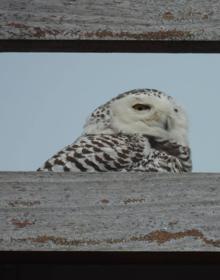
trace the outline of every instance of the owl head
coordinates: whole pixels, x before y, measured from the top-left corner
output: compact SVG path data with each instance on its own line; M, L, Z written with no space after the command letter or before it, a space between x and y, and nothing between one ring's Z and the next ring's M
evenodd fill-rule
M177 104L171 96L169 96L162 92L152 89L138 89L130 91L121 94L94 110L87 120L84 129L84 134L116 134L120 133L127 134L140 134L154 136L173 141L181 145L187 146L188 142L187 138L188 130L187 119L186 114L182 107Z

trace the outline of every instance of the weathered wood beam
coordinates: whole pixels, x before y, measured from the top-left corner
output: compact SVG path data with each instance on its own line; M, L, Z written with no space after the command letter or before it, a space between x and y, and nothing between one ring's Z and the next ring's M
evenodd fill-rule
M143 251L147 252L156 251L220 251L220 174L211 174L197 173L178 175L171 174L129 173L75 173L11 172L0 172L0 251L112 251Z
M185 40L220 40L220 2L215 0L206 1L200 0L170 0L166 1L160 0L155 1L147 0L131 0L127 1L121 0L97 0L93 1L87 0L54 0L50 1L38 0L1 0L0 5L0 39L36 39L83 40L87 39L92 40Z
M176 0L168 1L159 0L155 1L147 0L126 1L122 0L97 0L93 1L85 0L54 0L50 1L36 0L31 1L27 0L0 0L0 51L25 52L29 51L46 52L139 52L170 52L181 53L185 52L204 53L220 53L220 2L215 0L208 1L188 0L180 1Z

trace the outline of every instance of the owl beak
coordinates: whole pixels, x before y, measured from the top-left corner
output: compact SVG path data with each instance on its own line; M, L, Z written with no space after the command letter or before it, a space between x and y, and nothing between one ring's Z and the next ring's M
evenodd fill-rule
M171 117L167 117L165 120L164 125L164 129L168 131L171 130L172 126L172 122L173 124Z
M168 127L168 121L166 120L164 124L164 128L165 130L169 130Z

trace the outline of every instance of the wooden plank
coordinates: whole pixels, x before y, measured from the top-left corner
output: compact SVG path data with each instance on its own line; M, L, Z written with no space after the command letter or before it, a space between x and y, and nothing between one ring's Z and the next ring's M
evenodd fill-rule
M220 40L220 2L215 0L206 1L200 0L170 0L166 1L160 0L155 1L147 0L132 0L128 1L120 0L97 0L93 1L85 0L52 0L48 1L40 0L1 0L0 5L0 16L1 20L0 33L0 39L38 39L43 40L47 39L70 40L141 40Z
M199 251L220 251L220 174L213 174L195 173L179 175L172 174L128 173L84 173L0 172L0 251L101 251Z

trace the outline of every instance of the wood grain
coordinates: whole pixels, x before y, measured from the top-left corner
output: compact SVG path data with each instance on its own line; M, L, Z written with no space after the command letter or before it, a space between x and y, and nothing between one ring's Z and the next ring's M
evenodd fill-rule
M84 173L0 172L0 251L107 251L220 251L220 175L212 173L208 174L203 174L196 173L180 175L169 174L131 173Z
M153 1L149 0L116 0L97 0L93 1L85 0L52 0L48 1L40 0L1 0L0 5L0 39L38 39L43 40L47 39L70 40L157 40L220 40L220 2L216 0L207 1L199 0L170 0L166 1L160 0Z

